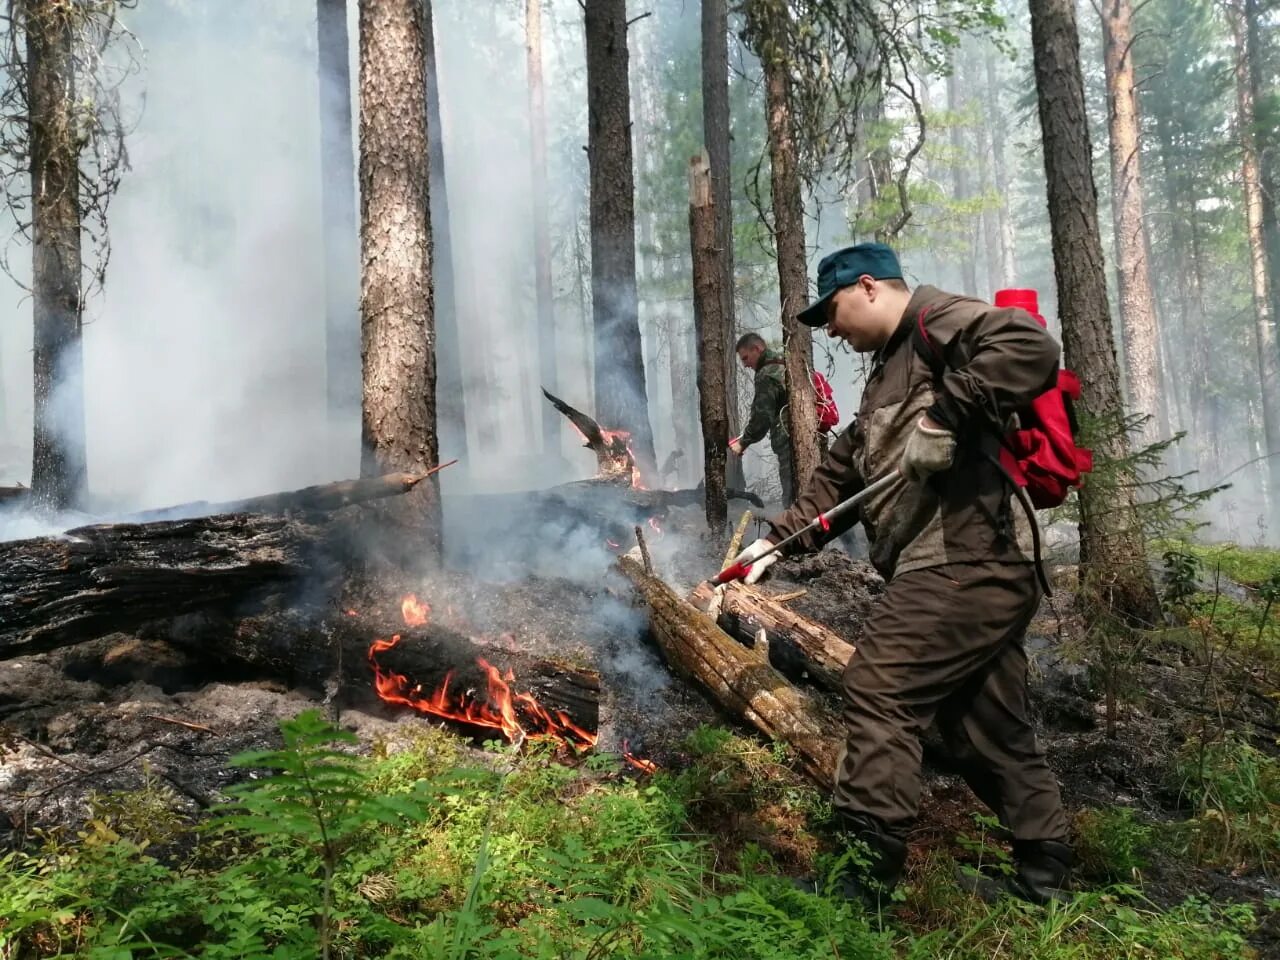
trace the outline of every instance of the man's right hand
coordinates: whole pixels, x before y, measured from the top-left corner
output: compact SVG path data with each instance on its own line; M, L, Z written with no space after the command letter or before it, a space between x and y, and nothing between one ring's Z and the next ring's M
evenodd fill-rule
M735 437L730 440L728 446L730 451L736 455L741 456L744 454L746 447L740 443L740 439Z
M755 541L737 555L734 561L751 567L743 582L750 585L759 581L769 567L779 559L780 554L775 552L761 559L762 555L773 548L773 544L766 539L761 538Z

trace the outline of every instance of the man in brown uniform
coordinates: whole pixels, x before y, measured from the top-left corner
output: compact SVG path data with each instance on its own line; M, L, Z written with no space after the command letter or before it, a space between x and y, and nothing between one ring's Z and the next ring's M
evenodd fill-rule
M1036 741L1029 716L1023 636L1040 600L1027 516L1010 506L1011 487L989 456L998 440L986 423L1002 424L1051 384L1060 348L1029 314L924 286L910 292L893 251L881 244L858 244L825 257L818 268L819 299L800 314L800 320L875 356L854 424L838 438L794 506L771 521L772 533L743 550L738 559L753 566L747 582L756 581L778 554L756 561L763 551L837 503L895 469L904 477L829 531L799 539L793 552L815 551L861 518L871 545L871 560L888 582L885 598L871 616L843 677L847 739L835 772L834 804L843 828L869 847L869 862L840 878L846 895L863 897L892 888L901 875L906 856L905 829L918 813L922 752L920 737L934 720L974 792L1012 832L1016 871L1007 884L1011 892L1039 903L1048 900L1065 884L1072 859L1058 785ZM911 328L921 321L947 360L947 371L938 381L912 345Z

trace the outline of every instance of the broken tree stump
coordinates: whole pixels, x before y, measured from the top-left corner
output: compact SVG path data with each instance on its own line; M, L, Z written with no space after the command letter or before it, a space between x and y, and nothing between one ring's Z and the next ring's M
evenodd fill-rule
M629 579L650 610L652 634L672 668L701 684L723 709L773 739L791 746L804 772L823 790L830 790L840 744L837 732L842 728L838 720L824 705L800 691L769 665L760 652L746 648L721 630L712 620L628 557L618 559L618 568Z
M856 648L829 629L786 608L755 587L736 582L726 584L717 599L716 589L705 581L694 588L690 597L692 605L704 613L714 612L716 622L724 631L749 646L754 646L760 630L766 631L769 661L786 676L797 678L805 671L818 685L837 693L841 691L841 676Z

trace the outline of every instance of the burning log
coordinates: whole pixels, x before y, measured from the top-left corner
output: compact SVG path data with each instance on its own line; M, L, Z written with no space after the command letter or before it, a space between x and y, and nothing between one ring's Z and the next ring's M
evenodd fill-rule
M367 709L381 702L454 722L485 738L559 738L576 750L594 744L599 715L600 679L593 671L478 642L429 619L429 607L408 596L399 610L382 614L332 611L326 619L291 606L248 617L205 615L189 619L166 637L177 646L198 651L224 664L237 664L297 686L327 692L345 706Z
M700 683L723 708L774 740L784 742L794 750L804 772L822 789L830 789L840 742L831 732L841 729L838 720L822 704L802 693L770 666L762 651L745 648L659 579L646 573L636 561L623 557L618 560L618 568L629 579L650 609L652 633L672 668Z
M589 448L596 454L598 467L597 474L598 479L621 480L639 485L638 474L634 455L630 448L630 434L625 431L612 431L602 428L596 420L573 407L543 388L542 392L555 409L564 415L583 437L585 446Z
M348 552L346 531L313 519L234 513L179 520L91 525L70 530L59 536L0 542L0 660L51 650L117 631L132 631L146 622L206 609L251 612L264 597L293 588L303 577L314 578L338 567ZM405 492L423 479L398 473L387 477L329 485L292 495L315 511Z
M821 687L837 692L841 691L841 675L855 647L827 628L782 606L780 602L751 586L736 582L726 584L719 598L711 584L703 582L695 588L690 597L692 605L704 613L714 613L717 624L727 633L749 646L754 646L760 630L766 631L769 662L786 676L797 678L806 671Z

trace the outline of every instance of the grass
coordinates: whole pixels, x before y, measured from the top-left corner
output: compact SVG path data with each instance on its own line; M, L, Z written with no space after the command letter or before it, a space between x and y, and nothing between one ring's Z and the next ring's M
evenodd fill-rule
M787 770L784 755L716 728L691 733L686 767L636 781L605 756L571 770L544 753L500 753L495 764L477 765L452 738L435 732L363 759L346 756L316 716L286 722L289 750L254 755L245 761L266 768L213 823L199 825L153 815L163 788L96 800L94 839L51 837L41 850L0 859L0 957L82 956L104 960L150 957L317 957L323 952L340 957L527 958L862 958L866 960L974 960L998 957L1074 960L1247 958L1246 936L1256 921L1250 909L1190 899L1170 910L1157 910L1132 885L1111 887L1044 910L1009 901L992 908L962 893L951 880L955 862L939 849L914 866L895 915L872 916L839 898L801 893L784 876L817 847L806 825L824 815L825 805ZM1121 816L1097 823L1092 831L1116 875L1139 863L1142 831ZM1214 760L1216 798L1236 774Z

